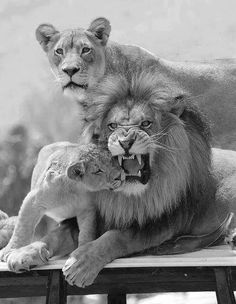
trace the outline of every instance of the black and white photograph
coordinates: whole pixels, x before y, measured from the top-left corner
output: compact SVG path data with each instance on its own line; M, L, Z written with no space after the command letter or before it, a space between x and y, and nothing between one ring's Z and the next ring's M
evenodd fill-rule
M236 4L235 0L89 0L0 0L0 234L0 304L230 304L236 304Z

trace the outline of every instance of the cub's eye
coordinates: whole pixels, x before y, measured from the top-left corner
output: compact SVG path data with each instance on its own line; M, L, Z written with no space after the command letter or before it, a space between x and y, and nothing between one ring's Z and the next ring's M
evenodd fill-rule
M141 127L145 128L149 128L152 124L152 122L148 120L144 120L146 121L141 122Z
M110 123L109 125L108 123L108 128L113 131L114 130L118 127L118 124L116 123Z
M96 171L91 173L97 175L98 175L104 172L103 170L99 169Z
M57 48L55 51L55 53L59 55L63 55L63 49L61 48Z
M89 53L91 50L92 49L88 47L84 47L82 50L82 54Z

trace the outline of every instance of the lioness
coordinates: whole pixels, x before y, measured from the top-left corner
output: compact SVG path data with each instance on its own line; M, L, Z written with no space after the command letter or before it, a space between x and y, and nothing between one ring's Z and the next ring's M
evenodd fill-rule
M80 232L78 243L82 245L94 239L96 235L96 220L95 216L96 210L95 205L90 196L90 192L102 189L114 189L120 186L122 169L117 166L112 165L110 153L100 149L93 144L87 145L81 145L64 142L49 145L43 148L40 152L37 163L33 172L31 190L24 200L19 212L17 223L12 236L8 244L2 251L2 260L7 261L9 269L16 272L24 269L28 269L33 265L39 264L37 257L41 259L41 263L47 261L49 257L53 255L53 249L51 245L43 242L37 242L28 246L32 241L35 228L42 217L46 215L58 222L76 216ZM36 256L32 256L32 247L37 248Z
M224 125L225 131L230 131L231 125L236 123L236 109L235 105L236 93L236 60L217 60L210 62L201 63L197 62L173 62L159 58L144 49L137 46L119 44L108 40L110 34L111 28L109 21L105 18L96 18L90 25L87 30L80 28L58 31L52 24L41 24L36 31L36 37L48 57L53 72L58 82L60 83L64 93L78 101L83 107L83 101L88 100L90 90L105 77L115 75L125 75L127 70L131 75L138 67L142 70L150 70L155 74L157 78L165 78L166 84L171 83L176 86L181 90L191 95L196 96L195 100L201 104L201 107L205 109L213 122L217 122L214 131L217 135L222 132L222 125ZM227 120L232 123L228 126L222 121L216 120L215 114L216 110L221 117L227 110ZM86 109L80 108L81 113Z

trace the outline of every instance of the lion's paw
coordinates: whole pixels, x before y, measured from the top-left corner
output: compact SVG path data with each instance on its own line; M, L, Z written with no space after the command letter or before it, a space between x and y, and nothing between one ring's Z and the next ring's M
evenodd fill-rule
M85 287L92 284L100 271L104 267L104 263L98 259L96 254L94 250L93 241L80 247L73 252L70 257L66 262L62 270L66 280L70 285L76 285L79 287Z
M39 266L45 264L48 260L50 256L49 252L47 249L45 244L35 243L28 245L27 246L12 250L8 255L7 258L7 264L10 271L17 272L21 272L29 270L33 267Z
M6 246L2 249L0 251L0 261L5 262L6 262L9 255L12 251L14 249L11 249L8 245Z
M228 243L235 254L236 254L236 229L232 229L234 230L231 230L225 239L226 243Z

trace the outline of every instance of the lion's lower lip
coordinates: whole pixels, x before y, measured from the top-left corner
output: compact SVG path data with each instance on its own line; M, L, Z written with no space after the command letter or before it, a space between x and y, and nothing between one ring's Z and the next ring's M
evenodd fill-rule
M88 84L78 84L74 82L69 82L68 84L64 86L64 89L68 88L72 89L81 88L85 90L88 88Z

